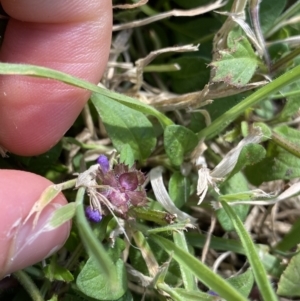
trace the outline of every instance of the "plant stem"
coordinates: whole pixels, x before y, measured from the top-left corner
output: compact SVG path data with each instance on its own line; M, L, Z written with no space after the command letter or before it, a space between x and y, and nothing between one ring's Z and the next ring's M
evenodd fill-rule
M99 271L100 272L107 276L109 282L110 280L111 287L113 287L114 282L117 281L117 273L116 268L112 260L105 250L101 243L98 241L89 225L85 216L83 205L83 201L85 192L85 190L82 186L77 192L76 201L76 214L78 230L83 243L87 250L90 255L92 255L96 262L98 263Z
M300 9L300 2L298 1L296 1L292 6L283 13L278 18L273 25L269 31L265 34L266 38L270 37L272 35L278 30L280 29L287 19L288 19L297 13Z
M44 301L44 299L40 293L40 292L35 284L32 280L24 271L21 270L14 273L13 274L13 275L21 284L31 297L33 301Z
M284 137L273 131L272 130L272 135L271 137L274 142L281 147L290 153L294 155L299 158L300 158L300 146L290 141Z
M237 105L233 107L222 115L216 119L207 127L198 133L199 140L204 138L207 139L213 138L215 136L223 130L233 121L239 116L247 109L255 105L269 96L275 93L284 87L300 79L300 66L297 66L279 77L265 86L255 92L246 98Z
M287 65L289 63L296 57L300 54L300 48L296 48L287 55L282 58L275 63L271 68L271 72L274 73L276 72Z

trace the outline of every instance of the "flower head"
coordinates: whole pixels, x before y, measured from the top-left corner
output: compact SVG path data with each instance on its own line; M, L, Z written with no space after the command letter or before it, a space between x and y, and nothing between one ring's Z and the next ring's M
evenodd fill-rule
M106 173L101 169L99 169L98 175L101 185L105 185L105 188L100 188L99 192L109 200L113 206L117 208L123 215L126 215L128 209L131 205L136 206L141 206L145 205L147 201L146 192L142 186L145 181L145 175L140 171L136 170L135 166L130 168L123 164L116 164L113 169L106 172Z

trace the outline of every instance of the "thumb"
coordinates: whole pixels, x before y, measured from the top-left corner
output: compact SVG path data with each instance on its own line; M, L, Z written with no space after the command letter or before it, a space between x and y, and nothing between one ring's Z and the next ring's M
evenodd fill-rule
M45 188L52 184L50 181L40 176L27 172L11 170L0 170L0 272L0 279L13 272L35 263L49 256L60 248L64 243L68 237L70 229L71 223L67 222L55 229L49 229L48 224L56 209L67 203L63 195L59 194L42 212L37 224L33 229L33 216L25 223L24 222L33 205Z

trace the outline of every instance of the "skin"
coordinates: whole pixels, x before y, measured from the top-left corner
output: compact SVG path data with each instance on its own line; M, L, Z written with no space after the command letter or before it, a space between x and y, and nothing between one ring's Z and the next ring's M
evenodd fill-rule
M62 71L94 83L98 83L104 71L108 58L111 39L112 15L111 0L89 0L88 2L76 0L1 0L1 4L10 17L0 53L0 62L26 63L43 66ZM20 155L27 156L37 155L46 151L56 144L73 123L91 94L87 91L51 80L19 76L1 76L0 85L0 144L10 152ZM0 278L12 272L41 260L62 246L69 234L70 223L66 223L59 228L52 231L45 231L44 226L53 213L54 209L66 203L64 196L60 195L42 212L38 227L32 229L32 219L23 225L24 220L35 202L43 190L51 183L47 180L39 176L21 171L0 170Z

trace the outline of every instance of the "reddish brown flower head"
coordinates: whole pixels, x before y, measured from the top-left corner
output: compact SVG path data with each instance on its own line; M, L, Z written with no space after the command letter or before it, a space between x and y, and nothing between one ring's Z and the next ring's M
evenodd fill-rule
M100 184L110 186L105 189L101 189L100 193L106 197L120 212L126 214L128 209L131 205L136 206L144 206L147 201L146 193L142 185L145 181L145 175L140 171L136 170L134 166L130 168L123 164L116 164L112 170L110 170L105 173L99 168L99 176Z

